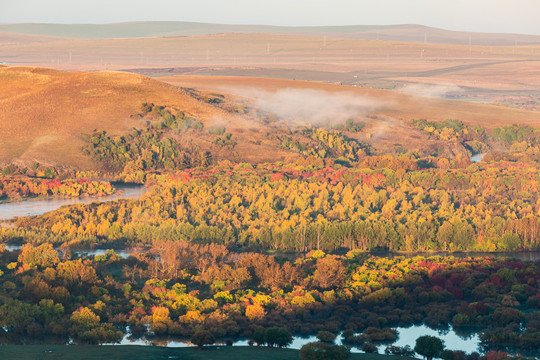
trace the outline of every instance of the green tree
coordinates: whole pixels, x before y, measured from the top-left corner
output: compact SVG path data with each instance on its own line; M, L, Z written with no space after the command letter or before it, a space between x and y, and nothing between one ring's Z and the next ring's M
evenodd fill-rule
M292 336L288 330L282 327L272 327L265 330L265 340L266 344L270 347L277 346L281 348L290 345L292 342Z
M191 342L199 347L199 349L202 349L204 345L210 345L214 343L215 339L213 335L209 331L205 330L200 330L196 332L195 332L191 338L190 340Z
M252 339L259 347L265 343L265 331L262 327L253 332Z
M336 335L328 331L319 331L316 335L316 336L321 342L328 343L332 343L335 341Z
M426 335L420 337L416 339L416 344L414 348L415 352L423 356L428 360L432 360L434 356L438 358L444 349L444 341L438 338L433 336Z
M378 351L377 347L373 344L369 342L367 342L362 345L362 351L364 351L366 353L377 353Z

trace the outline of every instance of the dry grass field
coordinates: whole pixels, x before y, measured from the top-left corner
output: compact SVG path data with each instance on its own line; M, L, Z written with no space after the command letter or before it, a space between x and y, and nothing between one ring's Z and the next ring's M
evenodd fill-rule
M92 166L81 152L82 141L80 135L90 133L95 129L108 131L113 134L124 134L133 127L143 127L137 120L131 119L130 115L138 113L142 102L153 102L157 104L170 104L181 108L188 114L205 121L219 114L219 110L195 99L175 87L140 75L117 72L65 72L40 68L24 67L0 67L0 74L0 138L0 162L30 162L37 161L48 164L84 167Z
M12 46L24 44L35 43L39 43L59 41L64 39L60 37L49 36L33 34L12 33L0 31L0 46Z
M521 45L540 44L540 36L518 34L465 32L448 30L413 24L383 25L310 26L287 26L251 25L219 24L172 21L142 21L106 24L58 24L36 23L0 24L0 31L36 35L59 36L72 38L89 39L184 36L232 33L255 34L275 34L317 36L331 38L343 38L428 43L462 45L472 43L476 45L499 46L514 46L517 42Z
M535 112L512 109L496 106L443 99L432 97L418 96L389 90L365 88L316 82L247 77L203 76L171 76L159 78L160 80L177 86L190 87L211 91L219 91L246 98L256 99L269 93L274 93L283 89L314 90L330 94L343 94L365 98L368 102L372 101L374 105L364 116L376 116L398 120L408 120L422 118L434 120L457 119L469 125L480 125L490 128L517 123L535 125L540 123L540 114ZM305 105L298 102L298 106Z
M244 76L316 81L375 88L398 89L411 84L421 84L451 87L459 95L494 94L526 95L540 96L540 44L521 45L518 41L512 46L468 45L436 44L416 42L406 42L279 34L252 34L230 33L171 37L96 39L53 38L0 32L0 63L36 66L65 70L124 70L154 77L177 75Z
M298 154L281 150L274 136L285 133L284 127L303 124L330 125L354 118L367 124L364 132L350 135L381 150L399 147L427 152L441 145L436 140L427 140L425 135L409 126L408 120L416 118L424 118L432 120L457 119L471 125L479 124L487 128L515 123L537 125L540 121L540 113L494 106L412 95L394 91L306 81L245 77L175 76L153 79L140 75L121 72L69 72L30 67L0 67L0 89L3 95L0 101L0 161L30 164L35 161L47 164L83 168L96 167L81 151L83 144L82 135L91 133L94 129L107 131L112 134L125 134L133 127L144 128L147 121L130 117L140 112L141 102L152 102L184 113L203 122L207 128L224 126L236 142L233 152L220 149L213 144L214 136L206 131L200 134L185 132L174 134L179 143L192 143L230 160L257 162L294 160ZM225 95L224 102L218 105L204 101L203 97L217 92ZM275 124L267 124L260 120L265 113L274 113L282 120ZM249 111L235 111L240 105ZM185 88L195 89L197 96Z
M112 27L97 39L76 39L79 30L72 29L71 37L54 37L60 34L45 26L43 35L0 32L0 65L0 90L0 162L42 163L87 168L96 166L81 153L82 136L96 129L119 135L146 124L129 116L139 112L141 102L151 102L182 111L204 123L206 127L225 126L237 144L234 150L221 155L232 160L257 162L296 159L297 154L280 149L275 138L291 118L306 123L341 122L350 117L366 123L365 132L350 135L381 150L398 147L428 152L441 144L410 127L408 121L415 118L434 120L454 119L488 128L517 123L537 126L540 122L540 111L519 110L519 97L540 99L540 46L530 37L513 38L505 35L482 37L465 33L437 32L412 26L400 28L365 28L361 33L343 33L338 29L289 33L233 33L203 34L198 27L185 28L186 36L174 36L172 24L162 28ZM193 143L212 152L219 151L208 133L196 135L188 132L173 135L182 143ZM182 88L193 88L202 95L217 92L225 94L225 102L219 106L203 101ZM270 125L261 120L261 111L289 119L283 123ZM128 37L149 33L170 30L165 37ZM425 43L416 40L422 31L433 36ZM127 30L125 38L105 38L119 33ZM249 108L246 112L230 111L239 105ZM389 41L398 35L411 42ZM503 100L518 96L517 105ZM460 40L466 35L472 40L470 45ZM498 46L507 43L514 39L514 46ZM449 100L452 98L465 99L472 102ZM377 33L380 40L368 38ZM499 106L474 102L492 103L496 101Z
M107 66L111 69L173 66L178 67L236 67L245 66L273 68L307 69L336 72L363 71L414 72L445 68L455 65L516 60L540 60L540 45L494 46L430 44L407 42L386 41L275 34L245 34L233 33L172 37L100 39L61 39L56 41L24 43L9 39L8 33L1 33L4 37L0 51L2 61L24 64L47 64L51 67L68 69L79 67L102 69ZM26 35L11 34L16 38Z

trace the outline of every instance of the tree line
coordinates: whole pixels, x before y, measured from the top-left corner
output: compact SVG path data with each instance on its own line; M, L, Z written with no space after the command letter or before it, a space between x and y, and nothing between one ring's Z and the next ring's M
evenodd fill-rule
M59 254L49 243L38 246L26 245L18 252L0 251L0 287L4 295L0 298L0 337L7 341L34 339L72 339L81 343L116 342L129 329L132 336L175 336L188 339L204 330L216 339L248 338L255 342L278 345L292 335L318 334L323 341L343 331L346 345L361 347L395 339L397 334L391 327L423 323L433 327L453 325L454 329L474 329L481 332L482 343L486 350L510 349L535 350L540 344L540 307L538 263L477 258L456 259L452 257L378 258L357 250L338 257L318 250L302 255L285 258L252 253L236 253L216 244L198 245L175 241L160 241L150 250L123 260L111 250L107 254L83 259L71 256L67 247Z
M153 187L139 200L73 206L35 217L18 219L13 229L1 228L0 235L5 242L23 238L29 242L67 242L94 245L105 243L134 246L150 246L155 239L187 240L194 243L219 243L235 249L303 251L318 249L329 251L344 249L407 251L441 250L446 251L509 251L521 249L537 249L540 243L540 204L538 189L540 178L537 164L503 163L475 164L463 169L441 169L393 170L386 168L379 170L344 168L305 168L274 164L257 166L225 163L206 170L189 170L167 175L152 175L147 178Z

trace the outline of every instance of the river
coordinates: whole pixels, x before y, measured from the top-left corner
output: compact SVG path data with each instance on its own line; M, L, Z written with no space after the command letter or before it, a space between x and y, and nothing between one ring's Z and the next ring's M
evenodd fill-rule
M425 325L416 325L408 327L393 327L397 332L398 337L394 342L376 343L378 354L383 354L386 347L391 345L403 347L409 345L413 350L416 343L416 339L421 336L427 335L437 337L444 341L445 349L452 350L459 350L468 353L476 352L483 353L478 334L473 332L466 334L462 334L455 331L451 327L444 330L433 329ZM129 328L128 326L127 333L119 343L107 343L101 345L110 346L134 345L147 346L160 346L173 348L184 347L191 347L196 346L186 340L174 340L165 338L148 340L144 338L132 339L129 334ZM286 348L299 350L306 344L319 341L314 335L305 337L299 336L293 336L292 343ZM237 340L232 343L232 346L250 346L248 340ZM343 345L344 338L339 333L334 343L338 345ZM359 348L355 347L351 347L351 353L365 353ZM538 355L534 352L527 355L534 359L540 359ZM215 346L227 346L222 342L216 342ZM511 355L514 352L510 351Z
M65 205L84 204L90 203L96 201L103 202L112 201L120 199L139 199L148 189L141 185L132 184L126 185L122 184L115 186L117 192L111 195L99 197L61 198L40 198L4 203L0 204L0 222L0 226L8 224L2 224L1 222L12 220L17 217L40 215L47 212L55 210ZM486 153L478 153L471 157L471 162L478 162L482 161Z
M130 184L126 185L123 184L114 186L117 190L114 194L105 196L97 197L59 198L38 198L4 203L0 204L0 221L5 221L20 217L36 215L40 215L47 212L55 210L65 205L86 204L97 201L102 202L112 201L120 199L139 199L148 189L141 185Z
M401 256L408 258L419 256L429 257L434 256L440 256L442 257L451 256L459 258L474 257L491 257L499 259L507 258L510 259L515 259L523 261L540 261L540 251L523 251L521 252L498 252L494 253L482 252L468 252L446 253L408 253L404 254L384 252L385 253L376 252L371 254L371 255L380 257L393 258ZM72 253L81 257L102 255L106 254L107 249L70 249ZM126 259L133 254L142 251L140 250L121 249L119 250L114 250L115 254L124 259ZM7 251L15 251L21 248L21 244L11 244L7 243L5 246Z
M471 156L471 161L474 162L479 162L483 161L483 159L486 154L487 153L479 153L477 154L473 154L475 155Z
M71 253L80 257L96 256L103 255L107 253L107 249L70 249ZM113 252L121 258L126 259L130 256L140 251L141 250L131 250L125 249L123 250L115 250ZM15 251L21 249L21 244L9 244L5 244L6 251ZM57 247L56 250L62 252Z
M398 339L392 343L388 342L383 344L378 344L378 352L382 354L385 348L390 345L399 346L404 346L408 345L414 349L415 342L418 337L425 335L429 335L438 337L444 341L446 349L455 350L461 350L469 353L475 351L479 351L480 340L477 334L472 334L469 336L462 336L457 334L453 329L443 330L435 330L423 325L418 325L409 327L400 327L394 328L398 333ZM106 345L140 345L147 346L156 345L170 347L188 347L195 346L188 341L178 341L166 339L153 340L141 339L132 339L126 334L123 339L118 344L103 344ZM300 350L306 344L319 340L314 336L304 337L294 336L291 345L287 348ZM248 340L239 340L234 342L232 346L249 346ZM335 344L339 345L343 345L343 338L340 333L335 340ZM363 353L359 348L352 347L350 352L357 353ZM224 345L222 342L217 345Z
M36 199L0 204L0 220L8 220L23 216L37 215L54 210L62 206L83 203L90 203L96 201L103 202L121 199L139 199L148 189L140 185L116 185L118 192L112 195L100 197ZM453 350L462 350L468 352L479 351L479 339L477 333L469 336L460 336L452 329L441 331L435 330L423 325L419 325L405 328L401 327L394 328L398 331L399 338L392 345L403 346L407 345L414 347L416 338L423 335L429 335L436 336L444 340L447 348ZM510 257L527 261L540 261L540 251L534 252L494 253L460 253L448 254L442 253L410 254L404 256L414 256L419 255L430 256L439 255L443 256L448 255L461 257L472 256L478 257L482 256L505 257ZM107 344L111 345L151 345L158 344L169 347L183 347L192 346L188 341L159 340L131 339L126 334L119 344ZM296 336L289 348L299 349L306 344L317 340L315 336L301 337ZM81 256L92 256L105 254L106 250L102 249L92 250L73 250L72 252ZM116 254L123 258L129 257L135 251L129 250L115 250ZM20 245L6 244L6 250L11 251L20 249ZM248 340L240 340L233 343L233 346L248 346ZM401 254L382 253L373 255L388 257L403 256ZM470 159L473 161L481 161L484 154L477 154ZM384 348L390 344L378 345L379 353L384 353ZM335 344L342 344L342 337L338 336ZM356 348L352 348L352 352L363 352Z
M409 345L413 349L417 338L424 335L436 336L443 340L446 348L452 350L462 350L468 352L479 351L480 340L477 334L473 334L469 336L460 336L451 328L447 330L435 330L423 325L418 325L409 327L398 327L392 328L398 332L398 338L393 342L388 342L378 345L378 352L383 354L385 348L390 345L399 346L403 347ZM289 348L295 349L299 349L306 344L319 340L314 336L308 337L293 337L293 341ZM343 337L339 334L334 344L343 345ZM237 346L248 345L247 341L236 341L233 345ZM350 352L359 353L363 353L360 349L353 347Z

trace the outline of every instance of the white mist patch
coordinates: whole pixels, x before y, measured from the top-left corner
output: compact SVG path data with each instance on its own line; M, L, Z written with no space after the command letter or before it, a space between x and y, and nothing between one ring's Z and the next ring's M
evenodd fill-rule
M255 88L236 88L228 90L232 93L254 99L254 105L263 111L274 114L282 120L289 122L302 122L314 125L331 125L344 123L348 119L361 117L372 111L379 109L382 105L381 101L371 98L357 95L350 92L330 92L312 89L305 89L287 88L274 91L267 91Z
M226 118L219 115L214 115L207 121L206 126L211 127L227 127L229 124L230 126L230 119L226 119Z
M409 94L429 97L444 98L449 94L463 91L463 89L457 85L449 84L410 84L402 87L398 91Z
M273 93L268 93L264 96L258 98L256 105L265 111L271 112L284 119L301 121L315 125L322 124L333 124L342 123L348 119L364 115L368 112L377 109L379 105L378 101L364 97L358 96L351 93L331 93L319 90L305 89L283 89Z

